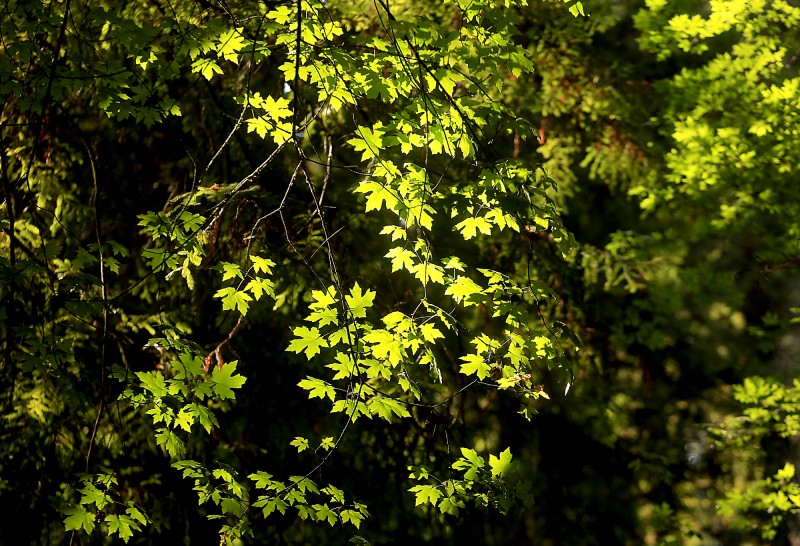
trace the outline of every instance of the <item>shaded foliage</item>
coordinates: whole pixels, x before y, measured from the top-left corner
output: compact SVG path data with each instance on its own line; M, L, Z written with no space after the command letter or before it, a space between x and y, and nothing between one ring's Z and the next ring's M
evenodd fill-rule
M800 496L795 478L797 266L798 262L797 27L800 11L792 2L610 2L584 7L580 2L460 1L206 3L186 0L121 6L90 2L8 1L2 15L0 171L4 200L0 218L0 321L2 325L0 509L15 524L0 529L2 543L238 543L455 542L572 544L771 543L794 539Z

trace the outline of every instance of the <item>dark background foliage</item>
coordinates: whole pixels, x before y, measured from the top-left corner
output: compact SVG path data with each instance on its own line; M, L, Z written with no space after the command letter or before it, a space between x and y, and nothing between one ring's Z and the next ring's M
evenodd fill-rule
M357 528L298 519L293 511L250 520L253 544L435 543L528 544L777 544L797 542L798 486L773 476L796 458L797 267L799 260L797 29L797 3L671 2L586 2L587 19L567 11L577 3L550 1L500 10L535 69L531 74L497 74L503 87L491 96L524 122L507 131L480 129L475 162L416 149L407 155L454 188L434 229L409 228L442 256L469 257L471 266L502 271L520 285L546 283L557 296L552 301L520 299L534 326L563 324L580 340L581 348L534 367L532 381L550 396L527 403L533 417L520 416L520 395L458 373L474 335L503 336L487 305L454 310L458 326L434 347L444 381L423 383L424 398L404 419L358 419L311 479L337 485L371 513ZM370 126L405 106L376 95L338 113L319 115L316 91L287 78L280 67L292 58L288 50L219 61L220 74L208 79L173 60L195 61L180 50L208 28L243 28L250 40L265 30L260 7L248 2L111 4L15 0L2 10L0 156L4 204L0 217L0 323L3 333L0 378L0 544L99 544L115 540L103 534L64 531L65 507L76 504L81 473L114 472L119 496L143 508L149 520L132 544L212 544L221 540L215 506L203 503L155 440L153 418L122 393L131 386L111 377L114 364L131 374L161 370L183 349L236 362L246 381L233 400L212 400L220 426L186 436L186 455L210 468L228 464L243 477L263 469L283 477L313 469L325 453L298 452L289 442L295 437L338 437L348 417L296 387L306 376L329 377L323 362L285 351L309 310L311 292L336 283L376 290L375 317L399 310L410 315L420 300L419 282L392 269L380 227L399 222L389 209L364 213L364 196L354 191L369 167L349 143L356 125ZM565 251L552 227L501 231L466 241L446 214L461 205L482 165L505 157L544 171L556 186L547 192L574 241ZM515 460L513 483L529 481L534 502L510 509L465 507L457 517L415 502L409 466L425 465L446 481L463 445L487 456L509 447ZM330 18L345 21L350 45L365 36L388 36L389 14L433 34L450 19L450 7L400 0L330 6ZM275 145L240 126L240 98L245 89L291 98L292 117L320 116L260 171ZM216 299L222 262L242 263L247 254L265 255L278 264L276 298L252 304L244 320ZM191 251L194 238L154 239L139 216L159 212L177 219L183 209L205 217L190 287L182 273L152 268L148 250ZM744 396L742 382L754 375L776 380ZM150 68L138 69L135 56L158 52ZM313 187L310 193L297 169L299 151ZM693 30L684 22L694 15L707 21ZM120 91L130 99L102 105ZM431 297L442 297L444 289L431 285ZM168 115L174 100L182 115ZM510 194L508 210L520 209ZM518 127L536 130L528 139Z

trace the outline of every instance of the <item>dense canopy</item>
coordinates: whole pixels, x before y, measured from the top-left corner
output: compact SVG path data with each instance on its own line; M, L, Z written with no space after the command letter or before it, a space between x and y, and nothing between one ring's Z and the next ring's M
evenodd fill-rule
M796 1L354 0L156 0L124 3L101 0L6 0L0 12L0 417L0 544L653 544L793 544L800 540L800 485L795 474L800 423L800 73L800 6Z

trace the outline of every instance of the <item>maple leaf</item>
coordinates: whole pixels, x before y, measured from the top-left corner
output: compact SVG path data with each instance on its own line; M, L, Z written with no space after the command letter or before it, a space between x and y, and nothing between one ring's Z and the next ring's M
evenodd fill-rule
M414 264L413 259L415 257L414 253L401 247L394 247L384 256L392 259L392 272L395 272L405 268L410 271Z
M405 351L400 340L395 338L393 334L383 329L377 329L370 332L363 337L364 341L374 344L371 347L373 356L379 359L386 357L393 366L402 361Z
M209 81L216 73L220 74L224 71L217 65L217 63L210 59L198 59L192 63L192 72L196 73L199 72Z
M290 103L288 99L281 97L275 99L271 96L267 96L261 103L259 107L264 110L269 117L276 121L280 119L288 117L292 115L292 111L289 107Z
M381 210L385 203L386 209L393 209L398 203L398 199L393 191L389 188L373 181L366 181L360 183L356 191L360 193L368 194L365 211L368 212L372 210Z
M182 408L176 417L175 424L189 433L194 422L194 415L189 406L185 406L187 407Z
M384 226L380 233L383 234L387 234L391 235L393 241L406 238L406 232L403 228L396 226Z
M460 368L460 372L469 375L475 374L482 380L489 376L490 370L490 366L484 360L482 356L471 354L461 358L465 361Z
M272 475L268 473L263 471L258 471L260 472L253 473L248 476L248 478L256 482L255 487L260 489L264 489L273 483Z
M338 311L335 309L322 309L313 311L306 317L306 321L317 323L321 327L331 324L338 325Z
M431 485L417 485L408 490L415 493L415 505L418 506L422 504L429 503L435 506L438 500L443 495L442 491L435 486Z
M155 398L160 398L167 395L167 388L165 379L160 373L156 372L151 373L145 372L136 372L136 376L140 379L144 388L152 393Z
M320 348L324 347L328 347L327 341L321 337L319 329L315 327L307 328L302 326L294 328L293 333L297 338L291 341L287 350L297 353L304 352L308 360L320 352Z
M234 375L237 365L237 361L232 361L219 368L214 368L212 375L214 392L222 399L233 399L235 396L232 389L238 389L246 382L246 377L239 375Z
M223 306L223 310L238 310L242 315L246 315L249 308L249 302L252 301L252 297L247 293L238 291L233 287L228 287L218 290L213 297L222 299Z
M332 413L340 412L344 412L351 416L354 422L362 415L369 416L370 412L368 407L363 401L349 400L337 400L334 404L331 410Z
M356 371L355 368L352 357L346 353L338 352L335 358L335 362L327 364L326 367L331 369L337 372L331 380L347 379Z
M327 520L332 527L338 521L338 517L337 513L330 510L327 504L322 505L320 504L315 504L311 506L316 511L315 517L318 521L322 521Z
M319 379L308 376L297 384L302 388L309 391L309 398L318 398L323 399L327 396L331 401L335 401L335 389L327 383Z
M414 264L411 269L415 277L425 284L429 281L440 284L444 284L444 276L445 272L442 267L428 262L422 262L424 263Z
M299 436L294 438L289 444L296 447L299 453L303 451L309 447L309 443L308 439Z
M250 133L255 131L260 138L265 138L268 133L273 127L273 123L272 123L264 117L254 117L246 120L247 124L247 132Z
M219 425L214 413L206 407L195 403L193 403L188 406L188 410L196 417L207 432L210 433L212 427L218 427Z
M141 529L138 523L130 517L126 515L106 515L105 521L108 525L108 531L109 535L117 533L121 537L126 544L133 535L133 530L139 531Z
M354 318L362 318L366 317L366 309L372 306L376 293L375 291L368 290L363 293L357 282L351 290L350 295L345 297L346 302Z
M436 339L440 338L444 338L444 336L438 328L434 324L430 323L427 323L420 326L420 332L424 340L431 343L435 342Z
M492 455L489 456L489 463L491 470L492 477L496 477L501 475L506 471L507 471L511 463L512 456L509 448L500 453L499 457Z
M464 263L456 256L452 256L448 258L447 257L447 261L444 266L447 269L455 269L453 270L464 272Z
M227 60L238 64L238 52L245 47L245 40L241 33L243 29L241 28L233 28L220 36L218 44L220 45L216 55L224 57Z
M374 130L360 125L356 130L357 138L350 139L348 143L352 145L356 151L362 152L362 161L366 161L377 156L383 146L382 138L384 134L382 128L382 124L379 122L374 125Z
M272 273L272 268L276 265L272 260L263 258L259 256L254 255L250 255L250 258L254 265L253 266L256 272L264 273L268 275Z
M77 507L68 507L63 509L63 512L69 516L64 521L66 531L77 530L83 529L85 532L90 534L94 530L95 524L95 514L89 512L82 506Z
M382 396L375 396L368 402L368 406L373 413L373 414L377 414L388 422L392 422L392 416L396 415L400 417L409 417L410 414L404 405L395 399Z
M335 304L337 300L335 296L335 286L329 286L328 291L313 290L311 294L314 300L315 301L308 306L312 309L318 309L330 307L330 306Z
M165 447L165 448L171 457L176 458L182 457L185 452L185 446L178 436L168 429L161 429L156 435L156 443Z
M360 523L364 520L364 515L354 510L346 509L341 511L340 515L342 523L350 523L357 527L355 528L360 528Z
M465 306L473 305L477 303L485 301L486 297L483 293L483 288L468 277L460 276L446 289L445 294L452 296L455 301L459 303L463 301Z
M261 296L265 293L274 297L274 284L268 279L257 277L250 280L246 286L245 289L250 291L255 297L256 301L260 300Z
M483 234L487 235L491 235L491 223L482 217L475 217L477 218L469 217L455 226L467 240L477 236L477 232L479 231Z
M221 266L223 270L223 275L222 282L226 281L235 277L242 279L243 275L240 268L237 264L225 262L221 262Z

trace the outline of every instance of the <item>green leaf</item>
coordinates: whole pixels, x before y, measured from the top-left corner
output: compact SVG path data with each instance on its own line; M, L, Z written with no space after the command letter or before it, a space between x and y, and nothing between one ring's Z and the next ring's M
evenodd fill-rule
M311 492L317 494L320 492L313 480L307 477L303 476L294 476L290 476L289 480L296 484L297 489L303 493L307 492Z
M512 457L509 447L500 454L499 458L491 454L489 458L489 465L491 469L492 477L498 477L508 470Z
M356 132L358 137L348 140L348 143L352 145L356 151L362 152L362 161L366 161L378 155L383 147L383 142L382 138L384 133L382 124L379 122L375 124L373 129L361 126L357 127Z
M188 406L181 408L175 420L175 425L189 433L194 422L194 414Z
M162 422L167 425L171 425L175 417L175 412L169 407L165 405L159 398L154 401L154 406L149 410L146 413L153 416L153 423L156 424Z
M276 510L282 514L285 514L288 507L287 502L280 498L264 497L255 502L253 506L257 508L263 508L262 512L264 517L268 516Z
M222 368L215 367L212 372L213 388L214 393L221 399L232 399L236 397L232 389L240 389L247 379L243 376L235 374L238 362L236 361L227 362Z
M476 480L485 462L483 458L477 455L475 451L471 449L462 447L461 450L463 457L459 459L452 464L453 469L465 471L464 478L468 480Z
M420 332L423 338L426 342L433 343L437 339L442 339L445 337L437 327L432 323L427 323L420 326Z
M323 521L327 520L332 527L338 521L338 517L336 513L330 510L327 504L319 505L321 504L314 504L312 507L316 512L315 516L318 521Z
M255 297L256 301L260 300L261 296L265 293L270 296L274 297L274 286L272 280L257 277L250 280L246 286L245 289L250 291Z
M211 427L219 427L215 414L209 409L196 403L193 403L188 406L189 410L199 421L208 434L211 432Z
M222 280L223 282L237 277L243 280L243 275L240 268L237 264L226 262L221 262L220 266L222 267L223 271L223 276Z
M415 256L414 253L401 247L394 247L384 256L392 259L392 272L395 272L404 269L411 271L414 264L414 260Z
M348 354L341 352L337 352L334 362L325 365L336 372L332 380L348 379L356 371L352 357Z
M379 377L381 377L387 381L391 379L392 375L391 367L384 361L382 361L370 358L368 359L362 359L361 363L362 371L365 366L366 368L366 374L369 379L373 379Z
M442 499L439 505L439 509L442 514L446 513L455 516L457 516L459 512L459 508L457 500L452 497L446 497Z
M366 310L372 306L376 293L375 291L368 290L363 293L357 282L351 290L350 295L345 297L346 302L354 318L362 318L366 317Z
M254 118L246 119L248 133L255 131L258 136L265 139L267 135L275 126L274 122L264 117L258 117Z
M232 287L228 287L218 290L213 297L222 299L223 306L223 310L238 310L244 317L249 309L249 302L252 301L252 297L244 291L238 291Z
M356 528L360 528L360 525L364 518L364 515L354 510L349 509L341 510L340 516L342 523L349 523L353 524Z
M108 525L108 535L118 534L126 544L133 535L133 530L137 531L141 530L139 524L130 517L126 515L107 515L105 521Z
M581 16L585 16L585 12L581 1L575 0L561 0L566 3L569 4L568 9L571 14L575 17Z
M178 379L185 380L194 378L203 374L203 360L199 356L195 356L187 352L182 352L180 355L178 360L171 363L176 372L175 378Z
M246 41L242 34L242 28L232 28L220 36L219 41L219 47L217 50L217 55L223 57L227 60L238 64L238 52L245 47Z
M339 504L343 504L345 500L344 492L338 488L332 485L329 485L322 489L322 492L328 494L330 497L332 502L335 502Z
M371 181L360 182L356 192L367 194L367 198L365 212L373 210L380 211L384 206L388 209L392 209L400 202L392 189L377 182Z
M350 399L341 399L336 401L331 409L331 413L343 412L348 415L352 415L352 420L355 422L362 415L369 417L370 413L369 407L363 402L359 400L358 401Z
M256 482L255 487L259 489L264 489L270 486L273 482L272 475L266 472L260 471L249 475L248 478Z
M164 377L161 373L157 372L136 372L136 376L140 379L143 387L150 392L154 398L161 398L168 395L166 382Z
M129 501L127 504L126 512L131 518L135 520L141 525L147 525L147 519L143 513L133 503Z
M90 512L83 506L79 506L77 507L67 507L63 509L63 513L67 514L68 516L64 521L66 531L80 530L83 529L87 534L91 534L93 532L95 525L95 514Z
M83 488L78 491L82 494L80 501L81 504L95 504L98 510L102 510L112 501L106 492L99 489L91 483L86 482Z
M332 402L335 401L335 390L333 387L322 380L307 376L308 377L297 384L302 388L309 391L309 399L314 398L318 398L323 399L327 396Z
M396 226L384 226L380 233L383 234L387 234L391 235L392 242L406 238L406 232L403 228Z
M491 223L482 217L471 217L464 220L455 226L462 234L466 240L468 240L476 236L478 231L486 235L491 235Z
M388 422L392 422L392 416L396 415L399 417L410 417L410 414L404 404L394 399L379 395L370 399L367 404L371 412L378 415L383 418Z
M449 285L445 291L446 295L452 296L454 300L458 303L464 302L464 306L474 305L481 302L485 302L487 298L483 293L483 288L468 277L460 276L453 282Z
M224 514L229 514L236 518L240 518L244 514L244 509L241 502L237 499L227 497L229 498L223 498L220 505L221 512Z
M296 447L299 453L309 448L309 441L305 438L297 436L289 444Z
M185 448L184 444L177 435L168 429L165 428L156 433L156 444L164 447L172 458L181 458L185 452Z
M415 264L412 268L412 272L416 278L418 278L423 284L427 284L429 281L444 285L445 283L445 272L443 267L427 262Z
M485 362L483 357L474 354L470 354L460 358L466 362L462 364L461 363L460 372L466 375L476 375L481 380L482 380L489 376L491 368L489 364Z
M337 300L336 295L336 287L332 285L328 287L327 291L313 290L311 294L314 301L308 307L312 309L327 309L336 304Z
M213 470L212 475L216 478L221 480L227 483L232 483L234 478L230 471L226 468L218 468Z
M272 269L276 264L272 260L268 259L255 255L250 255L250 258L253 263L255 271L259 273L264 273L269 275L272 273Z
M297 353L304 352L308 360L320 352L320 348L328 347L327 341L321 337L319 330L316 327L312 328L301 327L294 328L293 332L297 339L292 340L288 346L287 350Z
M483 467L485 463L484 459L478 455L476 451L472 449L462 447L460 450L462 454L462 456L466 459L472 464L479 467Z
M459 138L459 148L462 153L464 158L468 158L474 154L474 150L473 146L472 141L466 132Z
M380 359L386 358L393 366L400 363L403 359L405 355L405 350L400 340L396 338L391 332L383 329L376 329L363 336L364 341L372 344L371 349L374 357Z
M318 327L323 327L329 324L338 325L338 310L331 308L327 308L329 309L313 310L306 318L306 320L317 323Z
M315 300L308 306L312 311L305 320L317 323L319 327L323 327L329 324L338 324L338 309L333 307L338 301L335 296L336 290L334 286L330 286L325 292L317 290L312 291L312 298ZM330 345L333 346L333 341Z
M217 64L217 63L210 59L205 59L201 58L193 62L191 67L193 73L201 73L206 80L211 80L215 74L222 74L222 69Z
M794 477L795 473L795 466L791 463L786 463L784 467L776 473L776 478L779 480L786 481L790 480Z
M443 493L437 486L429 485L418 485L409 489L409 491L415 493L415 505L418 506L427 503L429 503L436 506L438 499L442 497Z

